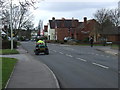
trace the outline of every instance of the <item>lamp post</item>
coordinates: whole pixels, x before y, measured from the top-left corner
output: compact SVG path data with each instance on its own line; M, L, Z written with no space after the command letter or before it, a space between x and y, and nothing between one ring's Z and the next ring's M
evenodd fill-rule
M10 7L10 21L11 33L11 50L13 50L13 34L12 21L12 0L11 0L10 4L11 2Z

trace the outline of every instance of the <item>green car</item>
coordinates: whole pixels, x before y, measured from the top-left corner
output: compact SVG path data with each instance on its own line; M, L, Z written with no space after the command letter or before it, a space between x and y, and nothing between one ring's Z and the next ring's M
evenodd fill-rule
M35 55L39 55L40 53L44 53L46 55L50 54L49 53L49 51L47 45L43 44L42 45L38 44L38 46L37 44L34 51Z

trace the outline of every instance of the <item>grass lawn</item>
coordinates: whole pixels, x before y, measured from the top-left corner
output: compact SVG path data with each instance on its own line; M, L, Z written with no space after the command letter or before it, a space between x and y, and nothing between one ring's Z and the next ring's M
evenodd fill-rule
M2 73L2 88L4 88L5 87L8 80L10 76L15 64L17 63L17 59L13 58L0 57L0 59L2 62L2 70L0 70L0 73Z
M9 54L19 54L19 53L16 49L10 50L12 49L0 49L0 54L4 55Z
M120 47L118 44L114 44L110 47L114 49L119 49Z

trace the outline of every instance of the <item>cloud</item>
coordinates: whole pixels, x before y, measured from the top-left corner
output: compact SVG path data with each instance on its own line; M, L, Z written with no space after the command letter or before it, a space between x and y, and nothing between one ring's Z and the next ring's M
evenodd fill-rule
M69 19L73 17L76 19L81 20L79 21L83 21L83 17L85 16L89 18L87 19L91 19L95 17L93 15L97 9L106 8L110 9L112 8L116 8L118 3L119 2L98 2L100 3L96 2L50 2L42 1L41 3L37 4L37 7L40 7L35 11L33 12L35 17L34 23L35 22L37 26L40 19L43 20L44 24L47 24L49 19L50 20L51 20L53 16L54 17L58 19L61 19L62 17L66 18L70 18Z
M120 0L45 0L43 1L50 2L118 2Z
M110 7L111 5L115 6L117 4L114 2L115 3L111 2L105 2L107 3L103 2L99 2L101 3L95 2L51 2L45 3L47 2L43 2L41 3L40 4L39 9L42 10L50 11L55 12L62 12L77 11L82 9L95 8L99 8Z

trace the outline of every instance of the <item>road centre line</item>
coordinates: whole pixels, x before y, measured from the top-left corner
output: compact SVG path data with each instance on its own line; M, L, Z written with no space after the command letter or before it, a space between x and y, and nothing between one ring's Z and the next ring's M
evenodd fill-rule
M72 55L66 54L66 56L73 57Z
M65 53L59 52L60 54L64 54Z
M52 51L56 52L58 51L54 50Z
M80 58L75 58L80 60L86 62L87 62L87 60Z
M109 68L109 67L96 63L91 63L93 64L100 67L107 69Z

